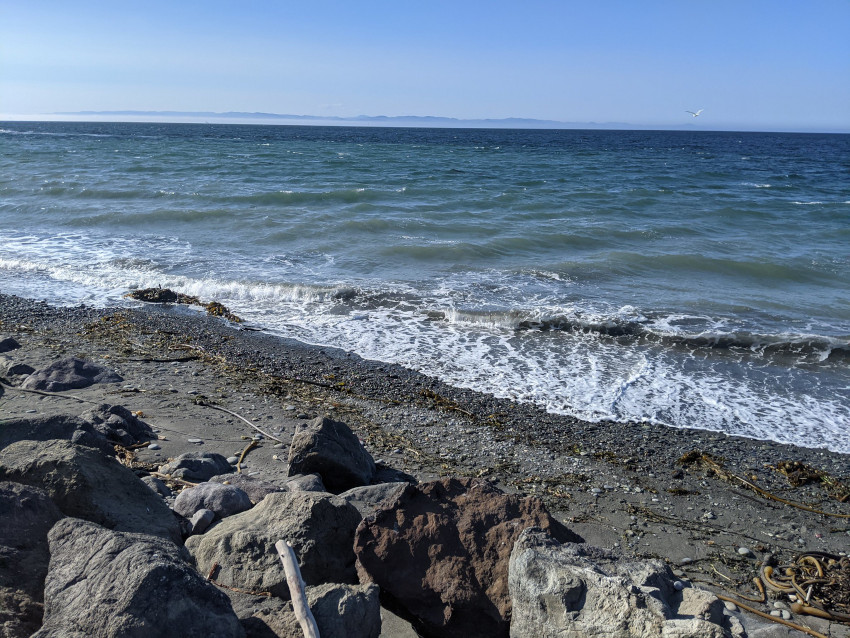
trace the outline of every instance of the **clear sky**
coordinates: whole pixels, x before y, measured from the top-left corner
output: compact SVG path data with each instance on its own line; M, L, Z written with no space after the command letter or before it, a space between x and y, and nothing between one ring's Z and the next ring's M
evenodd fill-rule
M429 115L470 119L515 117L577 122L615 122L658 127L687 125L740 130L807 130L850 131L850 0L435 0L423 1L325 0L104 0L0 0L0 117L89 110L250 111L328 116L385 115ZM684 111L705 109L696 120Z

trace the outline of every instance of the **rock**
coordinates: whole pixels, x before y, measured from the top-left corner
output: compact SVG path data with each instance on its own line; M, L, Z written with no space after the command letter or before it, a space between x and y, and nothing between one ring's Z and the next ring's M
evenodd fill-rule
M14 442L26 440L35 441L44 441L56 439L62 439L71 441L77 444L97 449L106 454L114 454L114 449L102 434L94 430L92 425L77 417L60 415L44 417L33 417L17 419L11 419L0 424L0 450Z
M275 492L287 491L284 488L271 482L253 478L241 473L234 473L230 474L218 475L209 479L210 483L228 484L238 488L245 492L253 504L259 503L268 494Z
M426 634L444 637L503 636L508 635L511 604L508 588L508 567L511 549L521 530L533 525L544 527L565 542L582 540L549 515L540 499L505 494L485 480L451 478L415 486L407 485L393 500L385 501L380 509L362 521L357 530L354 547L361 582L376 582L393 605L418 620Z
M143 476L140 480L156 493L165 498L173 497L173 492L163 481L156 477L152 476Z
M379 600L379 588L374 585L328 584L305 587L308 604L314 616L320 636L354 638L378 638L381 634L381 612ZM291 602L275 598L261 598L237 594L231 594L234 610L245 628L249 638L303 638L303 633L295 617Z
M360 513L362 517L370 516L380 506L383 501L397 497L408 483L396 482L353 488L342 493L339 496L356 507Z
M10 358L0 354L0 376L4 377L25 376L30 374L36 370L33 367L23 363L17 363Z
M641 560L626 558L610 551L582 544L560 543L538 527L524 530L513 548L510 561L509 586L514 608L509 632L512 638L568 636L574 638L609 636L620 638L653 638L658 637L723 638L724 627L706 618L724 621L722 603L709 593L686 590L679 594L672 588L673 576L666 564L659 560Z
M108 441L127 446L150 440L156 440L157 437L148 424L140 420L129 410L122 406L102 404L80 415L81 419L91 424L95 431L103 435Z
M48 569L49 555L47 535L51 527L62 518L62 514L44 491L38 488L10 482L0 482L0 636L7 638L28 637L41 626L44 582Z
M169 541L148 535L110 531L90 522L69 518L57 523L49 533L51 560L45 586L45 604L44 625L32 638L58 638L67 636L69 628L88 636L112 636L174 638L198 636L243 638L245 634L226 595L207 582L186 562L186 553Z
M102 366L74 357L70 357L56 361L48 366L31 374L21 385L21 388L53 392L84 388L97 383L106 383L119 382L124 379L114 372Z
M19 343L15 339L11 337L7 337L0 340L0 353L5 353L17 349L21 347Z
M231 473L233 469L222 454L210 452L188 452L180 455L174 460L159 467L158 472L167 475L184 480L194 482L205 482L217 475Z
M282 565L274 546L278 540L285 539L293 546L305 583L311 586L327 582L355 583L354 554L352 548L355 530L361 517L352 505L331 494L310 492L280 492L270 494L250 510L226 518L202 536L192 536L186 540L186 547L194 557L199 571L205 574L217 563L220 567L213 576L220 584L255 591L268 591L288 600L289 594Z
M191 518L198 510L205 509L211 510L217 516L222 519L237 513L250 509L253 505L247 494L242 490L232 485L209 482L204 482L194 487L190 487L183 490L177 496L173 506L174 511L187 518Z
M0 451L0 480L9 480L43 488L63 514L91 521L117 531L136 531L160 536L181 543L181 538L178 524L165 502L136 477L133 471L121 464L112 457L108 457L93 449L62 440L32 441L15 442Z
M207 509L198 509L192 516L190 520L191 526L191 534L202 534L214 520L216 515L214 511Z
M320 475L325 486L333 492L343 491L355 487L369 484L375 472L375 462L346 424L326 418L318 417L312 421L298 427L291 443L289 454L289 475L316 473Z
M289 477L282 486L285 491L298 492L327 492L321 477L319 474L296 474Z

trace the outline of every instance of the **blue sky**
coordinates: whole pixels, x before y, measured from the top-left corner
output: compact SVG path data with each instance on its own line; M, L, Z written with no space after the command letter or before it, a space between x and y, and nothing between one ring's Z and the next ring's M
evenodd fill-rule
M103 1L0 0L0 118L86 110L252 111L333 116L380 115L430 115L471 119L517 117L576 122L614 122L657 127L690 125L741 130L850 130L850 0L720 0L697 2L682 0L441 1L420 2L243 0ZM683 111L705 109L697 120Z

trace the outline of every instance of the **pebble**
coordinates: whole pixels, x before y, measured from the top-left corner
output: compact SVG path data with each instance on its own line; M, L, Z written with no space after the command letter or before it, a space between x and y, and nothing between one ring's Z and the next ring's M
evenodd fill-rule
M693 559L689 557L685 557L681 559L680 564L680 565L684 565L689 564L693 562Z
M790 620L792 615L790 611L788 610L781 610L781 617L785 620Z
M201 439L197 438L189 438L188 437L187 442L195 444L201 444L205 442Z
M593 488L589 491L594 494L600 494L604 491L600 488L596 487Z
M684 582L680 580L676 580L673 584L674 589L678 591L682 591L685 587L685 583Z
M153 450L160 450L161 448L161 446L159 444L155 443L150 443L152 444L148 445L148 449Z
M737 551L738 554L742 556L750 557L754 556L753 552L749 549L745 547L739 547Z
M236 456L231 456L226 459L229 464L231 465L235 465L238 461L238 457Z
M305 413L301 413L297 415L296 414L296 418L305 420L311 418Z
M703 518L706 519L711 520L716 518L716 516L713 512L709 511L703 514Z
M26 410L25 413L34 413L38 412L34 409L28 409L30 410Z
M285 444L281 443L278 443L273 446L276 449L281 449L285 447Z
M724 601L724 605L727 610L731 612L737 611L737 605L730 601Z

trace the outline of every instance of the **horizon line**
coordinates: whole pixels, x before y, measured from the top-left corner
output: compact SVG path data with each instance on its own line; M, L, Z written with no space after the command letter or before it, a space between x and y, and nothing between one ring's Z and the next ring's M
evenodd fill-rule
M84 110L33 114L14 114L0 113L0 121L91 121L138 123L181 123L218 124L227 123L285 125L290 124L340 126L381 126L459 128L517 128L599 130L664 130L730 132L762 132L848 134L850 129L790 126L781 127L749 126L718 127L690 122L679 124L634 124L623 122L577 122L521 117L489 118L459 118L447 116L419 115L384 115L330 116L283 114L263 112L229 111L222 112L208 111L146 110ZM156 118L135 120L89 119L121 117ZM85 119L64 119L77 116ZM225 120L211 123L209 119ZM162 118L181 118L172 120Z

